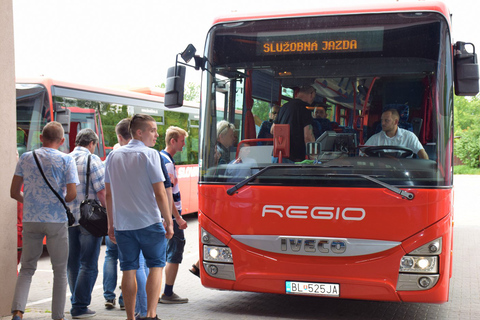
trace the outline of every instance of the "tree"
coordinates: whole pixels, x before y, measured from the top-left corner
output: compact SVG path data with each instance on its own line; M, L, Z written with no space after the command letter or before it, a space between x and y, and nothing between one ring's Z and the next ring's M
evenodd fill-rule
M200 85L196 84L192 82L189 82L184 89L184 100L194 102L200 102Z
M462 96L455 96L454 121L455 128L454 135L459 138L455 140L454 154L461 159L464 164L470 167L475 168L479 167L480 147L480 129L479 125L480 121L480 100L479 96L468 99Z
M454 113L455 135L457 136L461 136L463 132L476 128L480 122L480 100L479 96L473 97L472 99L468 99L462 96L455 96L454 104L455 103Z

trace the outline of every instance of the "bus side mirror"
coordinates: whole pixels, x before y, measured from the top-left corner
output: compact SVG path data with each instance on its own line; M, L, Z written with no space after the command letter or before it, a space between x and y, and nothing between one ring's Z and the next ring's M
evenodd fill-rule
M184 89L185 80L186 68L185 66L177 65L176 67L172 67L168 69L167 74L166 88L164 102L164 106L171 108L181 107L183 105Z
M479 91L479 74L477 58L473 43L457 42L454 46L454 74L455 94L458 96L475 96ZM468 52L465 48L466 45L471 45L473 49L472 53Z
M65 134L69 134L70 132L71 110L65 107L62 107L59 103L55 103L54 108L55 106L56 116L56 121L62 124L64 131Z

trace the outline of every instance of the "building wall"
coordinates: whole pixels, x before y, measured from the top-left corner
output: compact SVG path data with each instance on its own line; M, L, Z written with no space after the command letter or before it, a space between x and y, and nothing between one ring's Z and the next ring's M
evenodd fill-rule
M16 201L10 198L10 183L14 172L16 161L16 130L15 85L14 50L13 25L13 15L12 0L0 0L0 112L1 116L0 135L2 138L2 155L0 159L0 200L1 205L0 214L0 283L2 287L0 291L0 316L11 314L11 305L16 278L17 247L16 224Z

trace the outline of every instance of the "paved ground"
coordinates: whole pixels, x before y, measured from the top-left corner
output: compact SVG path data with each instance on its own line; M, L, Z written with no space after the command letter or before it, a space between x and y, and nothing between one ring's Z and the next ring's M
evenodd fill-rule
M187 244L184 263L181 265L175 290L179 295L189 297L190 303L182 305L158 305L157 311L160 318L167 319L338 319L480 319L480 256L477 251L480 243L480 216L478 206L475 200L479 198L480 176L455 176L455 212L454 269L450 292L450 301L444 304L414 304L334 299L239 292L226 292L203 288L197 278L188 272L188 267L196 261L198 244L197 235L197 222L195 217L190 217L187 233ZM33 281L26 313L24 319L29 320L45 320L49 319L52 274L47 255L39 262L39 269ZM97 312L95 319L126 319L125 313L119 309L105 310L101 283L102 273L94 289L91 308ZM103 262L104 247L102 247L102 255L99 260ZM67 320L72 317L67 312ZM11 319L3 316L2 320ZM67 301L67 311L70 305Z

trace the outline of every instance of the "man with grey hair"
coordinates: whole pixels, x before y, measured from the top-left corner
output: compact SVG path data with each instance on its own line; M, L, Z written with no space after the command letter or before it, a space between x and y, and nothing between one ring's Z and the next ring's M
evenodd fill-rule
M80 216L80 204L85 199L86 181L86 177L88 158L90 156L89 194L88 195L89 199L94 199L99 200L102 205L105 206L105 170L104 165L100 158L94 153L99 140L97 134L91 129L87 128L78 132L75 143L76 148L69 154L76 162L80 183L77 187L77 194L76 199L69 204L76 221L68 230L69 236L69 254L67 270L68 272L68 281L71 293L71 314L73 319L89 318L95 316L96 312L88 308L91 301L91 294L98 275L98 260L102 238L94 236L90 233L78 223Z

